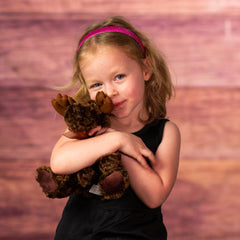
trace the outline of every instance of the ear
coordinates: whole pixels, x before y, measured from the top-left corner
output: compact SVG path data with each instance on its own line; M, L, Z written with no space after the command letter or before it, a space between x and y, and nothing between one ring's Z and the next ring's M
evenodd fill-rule
M147 81L149 80L152 75L152 71L150 69L148 58L145 58L143 61L143 72L144 80Z

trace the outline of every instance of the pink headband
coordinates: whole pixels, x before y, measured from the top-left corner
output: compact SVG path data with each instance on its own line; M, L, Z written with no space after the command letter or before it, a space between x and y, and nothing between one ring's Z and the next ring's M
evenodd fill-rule
M105 26L107 27L102 27L94 30L87 34L81 41L78 47L78 51L79 50L84 42L85 41L89 38L95 35L106 32L117 32L125 34L133 38L140 46L145 56L145 49L141 41L136 34L135 34L131 31L125 28L117 26Z

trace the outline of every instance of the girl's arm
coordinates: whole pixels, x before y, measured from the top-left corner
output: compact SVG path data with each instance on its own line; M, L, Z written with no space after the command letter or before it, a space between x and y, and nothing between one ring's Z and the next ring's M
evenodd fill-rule
M102 134L89 138L81 140L73 139L67 137L63 135L56 144L52 152L50 164L51 168L54 173L63 174L70 174L78 171L95 163L97 159L104 155L115 152L115 151L119 150L135 159L144 167L148 168L145 157L150 159L153 162L155 158L151 151L144 144L141 139L131 134L116 131L109 129L108 131Z
M140 164L132 159L126 156L122 155L122 162L125 168L129 174L130 182L131 186L140 199L150 208L155 208L161 205L167 198L171 191L176 179L178 169L180 146L180 133L176 125L171 122L167 122L165 126L163 137L162 141L157 150L155 156L155 161L151 161L152 165L152 169L143 168Z
M76 139L72 139L62 135L54 147L52 153L50 163L51 168L54 173L61 174L70 174L78 171L95 163L98 158L106 154L116 151L117 147L115 143L112 134L105 134L99 135L94 137L80 140ZM67 129L65 133L70 133Z

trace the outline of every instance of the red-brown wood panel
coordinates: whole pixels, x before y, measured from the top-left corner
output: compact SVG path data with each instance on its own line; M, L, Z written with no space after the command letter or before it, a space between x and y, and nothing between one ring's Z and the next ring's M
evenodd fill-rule
M50 200L45 197L34 179L35 170L39 165L48 164L52 147L66 127L62 119L53 110L49 101L57 94L50 87L68 83L72 73L72 60L78 39L88 24L112 15L124 15L149 36L166 55L176 87L176 97L168 103L168 117L179 125L182 135L182 146L180 168L177 182L172 193L163 208L165 221L168 228L170 240L210 239L214 240L239 239L240 235L239 225L240 219L239 189L240 153L239 143L240 129L239 125L240 113L239 107L240 99L240 66L240 2L232 0L204 0L200 1L180 0L167 1L161 0L115 1L109 0L67 1L6 0L0 2L0 179L0 239L13 240L52 239L66 199L58 200Z

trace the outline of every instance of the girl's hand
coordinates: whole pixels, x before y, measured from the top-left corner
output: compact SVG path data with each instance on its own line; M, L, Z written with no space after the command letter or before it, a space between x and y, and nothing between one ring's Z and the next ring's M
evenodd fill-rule
M109 128L103 128L100 126L97 127L89 131L88 135L91 136L96 136L104 133L108 134L115 134L115 137L114 137L119 144L118 146L118 150L123 154L129 157L134 159L141 165L145 168L150 168L146 160L147 158L153 165L155 162L155 157L153 153L149 150L141 139L141 138L129 133L117 131L113 129Z
M91 136L103 134L105 132L106 132L107 129L105 128L100 127L102 126L97 126L96 128L92 129L88 132L88 136L90 136L91 138Z
M142 140L142 139L132 134L124 132L118 132L119 134L119 143L120 141L119 151L128 156L134 159L139 163L145 168L150 168L146 160L147 159L151 162L152 166L155 162L155 157L151 150L148 149Z

